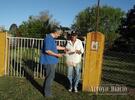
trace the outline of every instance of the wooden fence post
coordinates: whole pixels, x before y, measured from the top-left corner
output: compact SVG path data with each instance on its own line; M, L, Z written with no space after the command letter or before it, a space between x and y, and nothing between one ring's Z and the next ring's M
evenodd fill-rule
M6 55L7 57L6 52L6 34L8 34L4 32L0 32L0 76L4 76L5 72L5 65Z
M104 42L104 35L102 33L98 32L94 33L96 32L91 32L87 34L86 43L86 47L85 58L83 70L83 87L82 85L83 91L98 92L98 88L100 84L101 78L102 67L103 59Z

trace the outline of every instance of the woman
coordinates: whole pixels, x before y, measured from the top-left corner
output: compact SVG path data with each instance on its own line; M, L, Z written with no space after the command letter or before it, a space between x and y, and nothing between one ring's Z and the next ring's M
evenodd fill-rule
M76 32L72 32L71 35L70 39L67 43L66 47L68 51L66 53L66 63L68 67L68 76L67 76L69 80L70 84L69 88L69 92L71 92L74 86L74 91L77 92L78 92L78 89L77 89L79 81L80 81L81 71L81 63L82 55L84 51L83 44L82 46L82 41L77 38L77 34Z

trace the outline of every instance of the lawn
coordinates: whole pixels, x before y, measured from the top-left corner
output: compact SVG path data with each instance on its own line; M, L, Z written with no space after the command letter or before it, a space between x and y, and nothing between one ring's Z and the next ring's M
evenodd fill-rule
M106 54L104 56L103 68L103 72L102 74L103 78L107 80L112 82L117 83L123 84L130 87L134 87L135 89L135 76L134 78L135 74L135 55L133 54L120 53L116 52L106 52Z
M39 50L33 50L27 49L29 50L23 50L23 48L21 53L21 50L16 50L17 53L11 51L11 57L13 61L14 62L10 61L9 72L9 76L15 76L17 77L8 77L8 76L4 77L0 77L0 100L47 100L47 98L43 97L42 93L42 89L43 79L35 79L31 78L28 74L32 74L32 76L36 76L35 72L41 71L39 66L37 62L39 60L39 56L37 52ZM123 84L129 88L135 88L135 55L121 53L111 52L106 52L104 56L103 65L102 80L102 84ZM132 96L131 94L123 95L108 95L104 94L100 95L95 95L91 93L87 92L82 92L81 89L81 84L79 93L69 93L67 90L67 78L63 77L60 77L56 75L56 78L53 84L52 89L52 90L54 97L52 100L135 100L135 91L132 92ZM66 73L66 68L64 64L64 59L60 59L60 62L56 70L59 73ZM24 78L16 78L21 76ZM16 56L20 54L22 56ZM10 67L10 66L14 66L15 67ZM33 64L33 66L30 65ZM37 66L39 67L34 67Z
M29 78L25 78L7 77L0 77L0 100L133 100L135 99L135 95L102 95L95 95L91 93L87 92L83 92L82 93L81 88L78 93L74 93L74 92L71 93L67 91L67 87L65 83L66 83L66 78L62 77L64 78L61 77L61 81L60 79L56 79L59 77L57 75L56 78L54 82L52 87L52 91L54 96L53 98L46 98L42 95L41 88L42 90L43 79L35 79L33 80Z

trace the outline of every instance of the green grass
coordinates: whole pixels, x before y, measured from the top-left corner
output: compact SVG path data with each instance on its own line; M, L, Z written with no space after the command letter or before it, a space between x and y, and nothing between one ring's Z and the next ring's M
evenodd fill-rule
M111 52L110 54L109 51L107 55L106 53L104 56L103 68L102 79L102 84L124 84L125 86L135 88L135 77L134 79L135 73L135 55L119 53L115 53ZM29 81L31 80L27 80L24 78L6 77L2 77L1 79L0 77L0 100L43 100L45 99L40 91L41 90L37 88L38 85L41 89L43 82L43 80L41 79L34 80L36 84L31 84L34 83ZM60 82L57 82L55 81L52 88L54 96L53 100L134 100L135 98L135 96L126 95L122 96L108 96L104 94L102 95L92 95L91 93L85 92L73 93L69 93L67 90L61 82L64 81L62 78L58 80L62 81ZM21 55L17 49L18 53L18 54L15 55L14 53L10 56L14 56L20 59L18 55L20 54L22 58L23 61L27 61L30 62L30 60L37 62L39 59L39 55L38 50L34 49L34 50L29 49L27 50L21 50L23 51ZM65 69L65 64L63 64L64 60L65 59L60 59L60 61L59 65L56 70L60 73L66 74L67 72ZM28 73L31 74L33 74L30 69L28 69ZM25 66L28 67L32 67L29 65ZM33 54L34 56L31 55ZM32 59L34 58L35 60ZM34 55L33 53L34 51Z
M135 98L135 96L133 95L101 95L93 95L92 93L86 92L82 92L80 89L79 93L73 93L75 92L69 93L67 90L63 85L58 82L54 81L53 84L52 89L53 95L54 97L50 99L44 97L40 91L35 86L37 85L33 85L30 81L25 79L25 78L8 77L1 77L0 80L0 100L134 100ZM38 79L34 80L38 85L42 87L43 81L43 79Z
M111 82L113 82L119 84L123 84L127 86L134 87L135 87L135 77L134 79L135 73L135 55L131 54L122 53L114 52L107 52L104 56L103 68L103 72L102 76L104 80L105 79Z

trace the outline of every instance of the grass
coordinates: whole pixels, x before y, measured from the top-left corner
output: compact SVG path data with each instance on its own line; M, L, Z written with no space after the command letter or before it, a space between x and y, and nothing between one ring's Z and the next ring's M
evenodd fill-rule
M134 79L135 72L134 74L135 68L135 55L134 55L119 53L118 53L109 52L104 55L103 69L102 78L103 76L102 83L103 84L123 84L131 88L135 88L135 77ZM44 98L41 91L43 82L43 79L32 79L27 77L25 80L25 78L7 77L1 77L0 80L0 100L43 100L47 98ZM67 90L66 81L62 79L64 78L60 78L55 81L52 87L52 89L54 96L53 100L134 100L135 98L135 92L134 95L122 95L118 96L114 95L113 96L109 95L93 95L92 93L84 92L80 91L79 93L69 93ZM38 61L39 56L36 50L34 51L36 56L31 56L33 54L31 50L29 49L21 53L22 59L20 58L22 61L28 61L25 63L28 68L30 69L27 70L35 70L29 67L32 67L30 61ZM61 70L65 71L63 73L65 74L66 72L65 67L63 63L64 59L60 59L60 62L58 67L57 68L57 72L61 72ZM14 55L10 55L16 57L17 55L18 54ZM29 74L31 73L28 71L28 75ZM34 57L35 60L33 60L33 57ZM19 55L19 51L17 49Z
M49 99L44 97L41 92L36 85L35 85L29 80L25 78L7 77L0 77L0 100L133 100L135 99L135 95L103 95L95 95L91 93L87 92L82 92L80 89L79 93L77 93L71 92L73 93L68 92L66 88L63 84L65 82L59 81L61 80L53 82L52 90L54 97ZM38 79L34 80L40 87L42 87L43 81L43 79Z
M103 74L102 74L104 79L105 79L112 82L117 83L123 84L127 86L134 87L135 87L135 77L134 79L135 71L135 55L131 54L122 53L112 52L106 52L105 56L104 54L103 70Z

